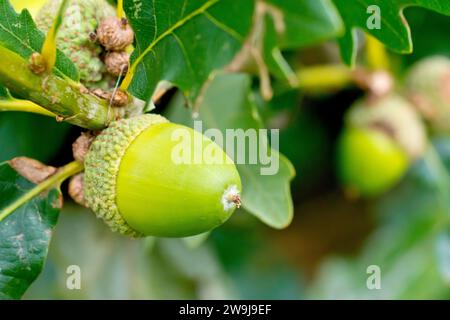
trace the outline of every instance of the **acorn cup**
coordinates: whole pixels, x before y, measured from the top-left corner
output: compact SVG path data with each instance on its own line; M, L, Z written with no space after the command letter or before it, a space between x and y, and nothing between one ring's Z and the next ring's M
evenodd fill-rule
M413 65L409 71L406 80L406 92L409 98L428 122L433 131L440 133L448 133L450 130L450 59L443 56L433 56L422 60Z
M339 179L348 195L367 197L379 196L389 190L400 181L408 169L410 164L422 155L426 149L427 141L425 128L414 108L408 101L396 95L391 95L370 103L367 99L355 103L348 112L346 116L346 126L340 136L337 151L337 168Z
M170 122L161 116L147 114L132 118L116 121L95 138L85 159L84 196L88 206L115 231L132 236L186 237L206 232L213 229L226 221L240 204L241 181L237 169L232 161L219 146L206 137L190 128Z

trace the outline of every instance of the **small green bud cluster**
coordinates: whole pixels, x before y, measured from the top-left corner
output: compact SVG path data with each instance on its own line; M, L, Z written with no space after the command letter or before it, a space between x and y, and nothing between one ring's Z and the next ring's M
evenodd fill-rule
M80 80L88 87L93 87L104 78L106 70L101 58L103 48L91 38L98 25L104 18L115 14L114 8L104 0L70 0L66 8L57 37L57 47L70 58L78 68L80 75ZM46 2L39 12L36 18L36 23L39 29L46 33L51 27L61 4L62 0L51 0Z
M100 88L109 92L115 84L117 77L124 74L128 70L129 55L126 49L133 42L134 34L126 19L120 19L115 16L115 9L105 0L70 0L66 8L57 37L57 47L72 60L79 70L81 82L88 88ZM63 0L49 0L41 9L37 16L36 21L37 26L45 33L50 29L61 4Z

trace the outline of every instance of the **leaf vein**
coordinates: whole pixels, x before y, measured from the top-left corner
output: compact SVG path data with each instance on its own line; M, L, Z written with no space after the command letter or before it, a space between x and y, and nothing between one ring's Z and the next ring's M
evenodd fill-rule
M192 73L192 74L195 78L195 74L196 75L189 57L186 49L181 39L174 33L172 33L172 35L175 39L181 50L186 61L188 67Z
M223 23L219 21L207 12L206 11L202 13L208 20L220 29L224 31L237 40L241 42L243 41L243 39L241 35L240 35L234 30L229 27Z
M208 0L205 4L182 19L173 25L159 36L143 51L141 55L137 57L137 58L131 66L129 74L133 74L137 66L148 53L160 42L165 38L170 35L176 30L181 27L192 19L196 16L201 14L208 9L220 1L218 0Z

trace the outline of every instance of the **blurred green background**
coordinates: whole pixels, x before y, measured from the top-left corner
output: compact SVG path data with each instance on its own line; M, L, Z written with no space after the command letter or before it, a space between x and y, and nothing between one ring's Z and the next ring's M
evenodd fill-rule
M345 197L335 179L334 156L337 135L341 131L343 115L350 105L364 93L352 87L330 93L313 96L290 90L278 90L272 102L259 104L265 122L281 129L280 151L291 160L298 172L292 186L295 209L295 220L287 229L278 231L269 228L241 210L234 214L230 221L210 234L206 240L148 239L135 241L112 233L90 212L67 201L57 226L44 272L23 297L33 299L230 299L330 299L361 298L412 299L450 299L450 228L446 231L450 216L450 204L447 186L450 182L450 136L433 137L434 153L427 154L413 165L401 183L384 196L370 200L351 200ZM0 112L0 161L17 156L29 156L53 165L61 165L71 160L70 144L79 134L79 129L36 115ZM406 56L390 55L399 73L417 60L436 54L450 56L449 18L421 9L410 8L405 12L411 26L415 49L414 54ZM80 266L82 274L81 290L66 289L67 269L71 264ZM372 264L381 268L381 290L367 290L367 268ZM325 46L321 46L298 52L287 52L292 60L316 58ZM171 100L167 97L157 108L164 113ZM325 44L333 49L335 43Z

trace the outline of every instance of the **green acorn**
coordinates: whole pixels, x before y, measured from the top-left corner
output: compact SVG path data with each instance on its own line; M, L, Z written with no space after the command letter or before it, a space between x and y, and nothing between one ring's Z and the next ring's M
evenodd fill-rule
M449 132L450 128L450 59L443 56L433 56L420 61L414 65L409 72L406 81L406 87L407 93L411 100L426 119L430 122L432 129L438 132Z
M392 93L391 95L380 98L373 101L365 99L356 102L349 110L346 116L347 125L351 126L376 129L393 139L406 153L412 159L416 159L424 153L427 143L427 139L426 130L419 115L412 104L407 100L400 96Z
M91 39L98 25L105 17L115 15L114 8L104 0L70 0L67 6L57 37L57 42L58 48L70 58L78 68L80 73L80 80L87 86L92 86L97 82L102 80L103 74L106 70L104 65L100 58L103 49L101 45ZM36 20L37 27L45 33L51 28L54 19L57 13L62 0L49 0L41 9L38 14Z
M394 186L402 177L408 167L408 158L405 152L391 139L379 131L373 129L361 128L347 128L341 134L338 145L338 171L340 180L348 193L352 195L368 197L377 196L385 192Z
M427 142L426 132L419 116L411 105L404 99L396 95L392 95L372 101L365 99L357 102L350 109L346 117L346 127L341 134L338 145L338 172L339 178L345 189L351 194L368 197L380 195L394 186L403 176L407 170L410 163L422 155L426 148Z
M89 207L115 231L134 236L186 237L206 232L218 226L228 219L240 202L241 181L235 166L219 146L201 134L190 128L172 123L158 115L142 115L133 118L125 119L115 122L95 138L85 159L84 196ZM203 158L205 151L221 161L190 162L190 159ZM190 156L187 161L180 162L180 155ZM184 137L185 141L177 138Z

